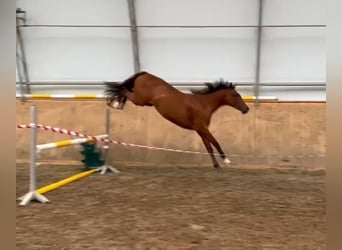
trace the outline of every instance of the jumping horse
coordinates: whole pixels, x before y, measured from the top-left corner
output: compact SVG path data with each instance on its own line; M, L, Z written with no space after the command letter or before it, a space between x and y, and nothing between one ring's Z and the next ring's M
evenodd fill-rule
M243 114L248 113L249 108L235 88L234 84L222 80L212 83L205 83L206 87L200 90L191 90L192 93L183 93L172 86L162 79L150 73L144 71L135 74L127 79L120 83L106 82L105 95L107 105L112 108L123 109L128 98L134 105L143 106L153 106L164 118L177 125L185 129L196 131L201 138L212 161L213 165L218 171L222 170L213 153L212 145L217 149L225 164L230 164L231 162L226 156L217 140L209 130L210 121L213 113L222 106L227 105L239 110Z

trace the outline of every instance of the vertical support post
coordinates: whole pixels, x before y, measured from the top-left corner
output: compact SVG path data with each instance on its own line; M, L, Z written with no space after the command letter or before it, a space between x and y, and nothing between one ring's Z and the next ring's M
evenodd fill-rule
M25 93L23 93L24 89L23 86L25 83L26 89L26 93L31 93L28 84L30 81L28 72L28 68L27 64L26 55L24 47L23 40L20 27L19 27L21 22L25 23L26 19L26 12L18 8L16 11L16 30L17 44L16 48L17 54L17 64L19 79L21 87L21 92L22 96L24 96ZM26 100L22 97L22 101Z
M19 79L20 89L21 101L24 102L25 102L26 99L25 96L23 77L21 63L20 64L21 59L19 54L18 53L18 43L16 43L16 65L18 74L17 74Z
M262 26L261 28L263 21L262 22L263 12L263 0L259 0L258 13L258 25L257 32L256 51L256 66L255 73L254 94L255 98L254 102L256 107L260 106L259 105L259 96L260 88L259 90L260 76L260 70L261 46L262 30Z
M135 4L134 0L127 0L129 14L131 30L131 39L133 55L134 65L134 69L135 73L139 72L141 68L140 61L139 47L138 34L137 25L135 8Z
M110 137L110 110L107 106L106 111L106 119L105 117L106 121L105 120L106 128L106 132L105 132L107 135L107 139L111 138ZM105 142L105 165L108 166L109 164L109 142Z
M36 126L37 122L36 107L33 105L30 110L31 120L30 126L31 128L31 132L30 153L30 175L29 192L25 195L18 200L22 200L21 201L20 205L27 205L30 201L35 200L36 200L42 203L48 202L49 200L42 195L37 192L36 189L36 168L37 164L36 161L37 151L36 147L37 139L37 130Z
M105 142L103 147L104 149L104 153L105 165L99 168L101 174L104 174L109 170L115 173L120 173L120 171L113 167L109 165L109 142ZM106 128L107 139L111 138L110 137L110 108L107 107L106 110L105 124Z
M30 187L29 191L33 193L36 189L36 159L37 153L36 149L37 141L37 127L36 129L37 119L36 108L33 104L31 107L30 114L31 112L31 134L30 153Z

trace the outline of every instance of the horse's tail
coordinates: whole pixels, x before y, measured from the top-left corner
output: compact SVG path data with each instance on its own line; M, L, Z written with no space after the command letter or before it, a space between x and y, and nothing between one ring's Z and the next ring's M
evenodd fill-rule
M107 105L115 108L119 108L122 109L127 99L127 98L122 95L122 90L125 89L131 92L133 91L134 85L135 80L140 76L147 73L143 71L135 74L129 78L120 83L116 82L106 82L105 85L105 96L107 103ZM112 104L113 102L115 102L113 107Z
M105 98L108 106L116 108L122 98L121 91L123 86L122 83L112 82L105 82ZM113 107L112 104L113 102L116 102Z

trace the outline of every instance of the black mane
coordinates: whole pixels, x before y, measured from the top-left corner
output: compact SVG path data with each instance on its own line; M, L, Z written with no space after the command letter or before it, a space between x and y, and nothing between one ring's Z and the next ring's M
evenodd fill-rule
M222 89L234 89L235 87L235 85L231 82L226 82L222 79L220 79L220 80L213 83L203 83L207 86L205 88L197 90L191 89L190 91L194 94L207 94L215 92Z

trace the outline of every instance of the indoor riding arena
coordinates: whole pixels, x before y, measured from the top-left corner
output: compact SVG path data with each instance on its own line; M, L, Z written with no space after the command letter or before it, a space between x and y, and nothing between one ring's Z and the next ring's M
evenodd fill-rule
M324 1L246 0L173 0L106 0L92 1L16 0L17 9L16 180L16 250L128 250L132 249L213 250L326 250L326 123L325 30ZM105 93L109 85L118 90L112 104ZM149 72L134 77L137 72Z

